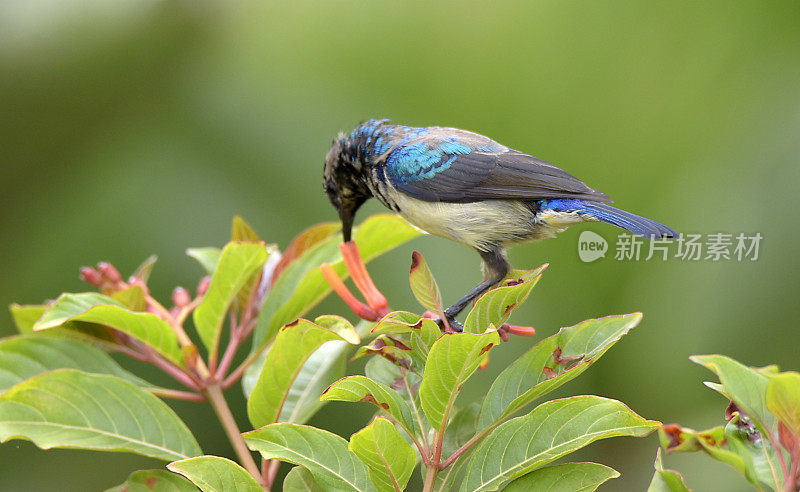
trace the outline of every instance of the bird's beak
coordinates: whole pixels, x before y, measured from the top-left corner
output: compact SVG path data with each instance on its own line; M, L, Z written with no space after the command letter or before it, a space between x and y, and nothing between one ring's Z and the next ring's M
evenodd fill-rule
M342 224L343 238L345 243L349 242L351 241L352 229L355 214L352 209L341 206L338 211Z

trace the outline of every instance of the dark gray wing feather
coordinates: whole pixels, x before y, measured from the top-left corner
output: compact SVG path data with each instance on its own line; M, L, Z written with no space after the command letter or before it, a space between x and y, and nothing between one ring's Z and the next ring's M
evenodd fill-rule
M470 202L491 199L528 199L533 200L559 198L571 198L602 202L611 202L610 198L603 193L590 188L570 174L538 158L510 149L505 149L498 152L488 152L474 151L467 154L454 156L445 154L442 163L455 157L445 169L426 179L394 181L395 186L402 191L414 197L425 201L462 202Z

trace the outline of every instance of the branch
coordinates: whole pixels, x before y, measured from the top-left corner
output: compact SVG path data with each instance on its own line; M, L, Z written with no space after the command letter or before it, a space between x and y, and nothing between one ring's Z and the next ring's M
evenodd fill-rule
M781 450L777 441L771 431L762 426L763 431L763 435L765 435L778 456L783 474L787 479L784 483L788 483L789 471ZM767 462L770 463L770 468L776 483L776 487L779 487L779 482L775 472L774 467L768 457L766 450L765 451L765 455L767 455Z
M484 437L492 430L497 426L491 426L472 438L466 443L453 453L439 468L444 469L449 466L456 460L465 452L478 441Z
M254 363L267 347L267 344L249 357L243 362L223 381L222 385L223 389L226 389L235 383L242 375L247 368Z
M276 459L272 459L270 460L266 460L263 462L262 469L264 477L266 484L270 487L272 486L276 478L280 465L280 461Z
M240 463L256 480L260 484L264 487L264 482L252 456L243 439L233 416L218 383L205 388L204 393L212 405L239 459Z
M177 381L187 387L195 390L199 390L201 386L198 381L194 380L191 375L179 367L164 359L159 355L149 346L132 339L128 339L130 343L136 343L135 348L131 346L118 344L115 348L120 352L137 360L155 365L157 367ZM137 347L142 350L136 350Z

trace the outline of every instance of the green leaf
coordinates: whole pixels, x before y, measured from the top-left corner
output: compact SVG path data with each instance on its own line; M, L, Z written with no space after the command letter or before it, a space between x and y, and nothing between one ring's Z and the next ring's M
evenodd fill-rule
M273 285L288 266L293 263L307 251L318 244L330 238L338 232L341 228L341 222L326 222L317 224L308 228L299 234L292 240L275 267L272 282Z
M231 241L262 242L262 240L251 226L241 217L237 215L233 217L231 236ZM237 301L240 306L245 306L258 282L261 275L261 271L256 271L237 293ZM276 247L267 245L267 249L270 255L277 251Z
M318 398L331 383L345 376L347 358L352 346L349 342L332 341L325 343L310 356L293 382L285 401L280 420L300 424L306 422L327 403ZM353 328L345 319L334 316L323 316L315 319L316 324L330 329L351 342L359 343L361 334L367 334L373 323L364 321L360 322L355 329L355 333L347 333ZM249 398L260 374L267 354L249 367L242 380L242 386L246 397ZM328 318L338 318L338 322L329 323ZM342 329L342 323L346 324Z
M124 483L107 490L106 492L197 492L198 489L188 480L181 476L164 470L140 470L132 473Z
M591 492L607 481L621 476L617 471L604 465L588 462L580 462L578 463L567 463L540 468L511 482L504 488L504 492L523 492L537 490L555 492L559 491L568 492Z
M800 375L796 372L785 372L769 376L766 392L766 404L769 410L796 436L800 437Z
M434 343L429 354L419 392L421 405L429 421L434 428L443 430L448 420L448 416L458 392L463 384L476 370L484 354L500 341L496 330L482 335L463 333L445 334Z
M374 356L365 364L365 373L368 378L390 387L402 394L404 399L408 399L408 392L405 388L405 384L403 381L403 370L398 366L380 356ZM415 373L406 371L405 375L410 387L417 385L421 382L421 377Z
M36 321L43 315L47 308L47 305L21 305L14 303L9 306L12 317L18 332L22 334L29 334L33 333L33 327Z
M315 319L316 324L332 331L344 338L348 342L334 341L326 342L309 357L298 374L289 391L279 421L303 424L307 421L327 403L318 398L328 386L345 375L347 358L352 346L361 343L360 333L367 333L367 328L371 323L363 321L355 328L345 319L338 316L324 315Z
M679 452L705 451L720 460L731 464L742 471L744 470L743 465L737 465L742 461L735 454L724 448L726 442L724 426L718 426L702 431L696 431L689 428L681 427L676 424L669 424L658 429L659 440L662 446L668 453ZM730 463L728 458L717 453L724 453L735 459L736 463Z
M728 398L733 401L759 425L768 432L776 433L777 429L777 418L767 409L766 396L768 378L764 373L756 369L748 367L730 358L719 355L690 356L690 360L703 366L717 374Z
M315 323L338 334L348 342L334 340L323 344L315 351L311 355L303 365L292 384L286 397L279 421L297 423L301 424L307 422L325 403L318 398L328 386L336 380L344 376L346 369L346 356L352 345L360 343L360 335L346 319L336 316L321 316L315 319Z
M348 275L341 257L339 246L342 238L337 234L328 237L306 250L282 271L273 285L261 311L259 321L254 334L253 345L253 352L257 351L269 342L280 327L301 316L319 303L332 290L318 267L324 262L330 263L338 275L344 280ZM362 257L365 263L422 233L397 215L380 214L367 218L356 231L354 237Z
M199 248L190 248L186 250L186 254L198 261L202 268L210 275L212 275L216 269L220 259L222 252L219 248L213 247L201 247Z
M471 404L457 411L447 426L444 436L442 448L442 456L447 457L451 455L476 435L479 429L477 427L480 405L476 403Z
M442 333L437 324L431 320L409 312L398 311L389 314L379 321L372 331L373 334L400 335L406 334L411 336L410 344L413 358L418 362L416 369L421 374L424 370L424 365L433 344L441 337Z
M747 417L736 411L724 429L724 443L726 448L723 453L721 449L709 450L710 445L703 443L703 448L712 456L735 467L752 484L758 489L764 489L771 486L776 490L782 490L784 484L776 449L762 439L761 434L748 434L741 431L740 426L753 423ZM729 458L730 454L736 456L739 461Z
M226 313L235 299L237 294L251 278L256 271L261 268L267 259L268 253L264 243L230 242L223 250L217 267L212 276L208 290L204 296L202 301L193 312L193 318L199 336L210 354L216 354L218 350L219 338Z
M417 456L414 450L403 438L396 429L394 425L387 420L379 417L375 419L373 423L351 436L349 448L359 459L367 465L371 479L378 489L384 491L403 490L407 483L417 463Z
M231 241L260 242L262 242L262 240L251 226L240 216L237 215L233 217L231 236Z
M402 425L410 435L414 426L412 412L405 400L393 389L381 383L372 380L364 376L356 375L346 377L335 382L321 395L320 400L327 401L345 401L354 402L363 401L368 402L380 408Z
M168 469L186 477L204 492L225 492L229 491L246 492L262 492L263 490L256 480L243 468L231 460L222 457L205 455L173 462L167 465Z
M425 321L436 326L436 323L431 320L410 312L402 311L396 311L388 314L383 318L372 328L371 333L378 335L382 334L391 335L396 335L411 334L420 331L422 326ZM442 333L437 327L437 332Z
M125 370L106 353L83 342L63 337L51 337L38 335L20 335L0 340L0 395L16 384L40 374L62 368L72 368L92 373L107 374L118 376L146 389L153 386Z
M645 420L620 402L595 396L578 396L543 403L526 415L512 419L500 425L479 444L469 462L462 490L477 491L497 490L505 481L517 478L597 440L617 436L645 436L658 427L658 422Z
M333 341L324 344L312 354L303 366L292 385L287 396L279 421L304 424L325 405L326 401L320 401L320 396L328 386L345 375L346 371L347 353L351 345L345 342Z
M296 323L288 325L281 329L267 356L260 375L247 403L248 415L252 424L256 428L278 421L283 416L282 411L291 387L306 361L322 344L334 340L345 341L339 334L300 318Z
M309 470L302 466L294 466L286 476L282 484L283 492L324 492L325 490L315 479Z
M145 310L146 306L146 298L144 290L140 285L135 285L124 290L112 292L114 293L110 296L119 302L128 309L135 312L140 312Z
M146 284L148 281L151 273L157 261L158 257L157 255L151 255L146 259L139 265L131 276L131 277L140 279Z
M393 338L386 335L380 335L366 345L360 346L351 359L354 360L364 356L376 354L399 366L407 369L412 367L413 363L413 350L404 341L397 338ZM419 367L414 368L419 370Z
M334 315L323 315L316 318L314 322L319 326L335 333L352 345L358 345L361 341L361 335L357 329L346 319L340 316ZM359 326L364 332L364 326Z
M549 265L545 264L535 269L525 272L514 272L516 277L505 281L504 285L492 289L481 296L470 311L464 323L464 331L472 333L482 333L492 326L499 328L509 317L512 312L526 300L532 289L538 282L542 273Z
M85 322L76 321L64 323L60 328L49 328L46 335L51 338L58 337L66 337L79 340L105 351L116 350L116 345L112 330L104 326ZM49 305L25 305L11 304L10 310L18 331L22 334L34 334L34 324L43 316Z
M631 314L586 320L574 326L560 329L558 333L541 341L502 372L493 383L483 401L479 424L479 428L483 429L503 420L537 398L573 379L585 371L624 335L638 324L642 318L641 312Z
M50 329L72 321L81 321L103 325L119 330L150 346L160 354L177 365L183 365L182 357L175 334L166 322L154 314L148 313L136 313L129 310L116 300L96 293L68 294L63 294L50 306L34 327L35 331Z
M286 423L277 423L268 425L260 429L243 434L243 438L250 448L260 452L264 459L277 459L306 467L322 487L339 490L371 491L375 489L368 476L368 468L348 448L348 442L336 435L324 430L308 426Z
M661 454L661 449L659 447L654 465L655 471L647 492L691 492L680 473L673 470L664 469Z
M415 250L412 254L412 261L410 269L410 286L413 294L420 304L426 309L441 316L443 313L441 293L437 283L423 256Z
M741 435L736 425L741 416L736 411L727 426L719 426L701 431L697 431L674 424L663 426L658 430L659 438L661 445L668 453L702 451L706 453L713 458L734 468L759 489L763 488L762 480L767 484L771 480L766 451L763 445L756 446Z
M168 461L182 459L201 454L199 446L187 427L171 409L156 397L140 389L132 383L114 376L90 374L71 369L61 369L37 376L15 386L0 396L0 443L16 437L30 440L42 449L71 448L131 452Z

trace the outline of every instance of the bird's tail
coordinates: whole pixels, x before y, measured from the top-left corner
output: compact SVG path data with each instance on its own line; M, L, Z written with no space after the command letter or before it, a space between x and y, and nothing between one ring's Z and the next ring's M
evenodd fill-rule
M608 223L629 231L637 235L651 238L672 237L678 236L676 231L667 226L653 220L624 211L602 203L573 199L558 199L554 200L548 200L542 203L542 208L560 212L576 213L588 220L600 221Z

